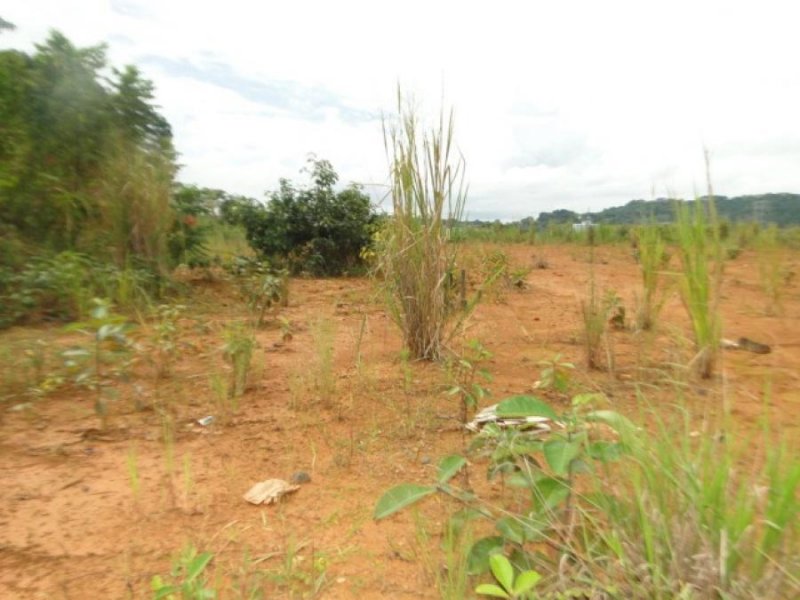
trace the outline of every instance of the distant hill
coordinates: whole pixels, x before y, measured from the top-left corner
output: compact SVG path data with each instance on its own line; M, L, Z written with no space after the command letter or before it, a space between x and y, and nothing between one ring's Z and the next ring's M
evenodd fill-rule
M714 196L715 204L720 218L733 222L742 221L758 221L764 223L775 223L781 226L800 225L800 194L782 193L730 197L722 196ZM635 224L653 220L657 222L673 222L675 213L674 204L675 200L660 198L652 201L633 200L623 206L608 208L597 212L581 213L561 209L550 212L544 212L539 215L536 222L540 228L550 223L576 223L586 220L596 223L621 224Z

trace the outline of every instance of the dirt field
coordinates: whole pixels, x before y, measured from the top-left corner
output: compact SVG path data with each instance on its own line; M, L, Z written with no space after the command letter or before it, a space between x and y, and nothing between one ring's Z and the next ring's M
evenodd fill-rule
M5 409L0 417L0 598L149 598L151 577L168 574L175 556L186 546L215 554L209 573L224 597L260 597L250 591L264 588L263 597L388 598L438 597L417 539L421 527L435 537L450 508L434 497L425 506L416 525L410 510L377 524L371 519L376 499L397 482L429 482L439 457L463 448L457 400L443 393L448 379L442 365L402 362L400 335L367 280L292 280L290 305L279 313L292 325L292 340L283 341L281 328L272 323L260 331L250 386L228 424L220 416L212 381L227 369L220 352L223 325L246 314L226 281L194 282L195 298L180 322L181 351L172 376L156 381L152 366L140 360L128 381L119 383L107 430L99 432L90 392L75 391L47 396L22 411ZM604 391L617 411L638 414L637 386L652 404L685 401L697 418L726 402L745 431L767 414L796 439L800 418L800 289L794 279L786 284L781 315L768 315L755 256L746 252L726 264L722 306L725 338L747 337L772 346L770 355L725 350L720 376L709 383L687 377L682 367L692 358L688 321L676 293L666 303L655 337L627 330L613 332L614 372L587 372L582 344L579 305L590 279L586 247L504 246L514 265L532 265L535 256L545 257L550 267L531 271L525 289L501 289L487 297L470 319L466 339L479 339L494 356L490 361L492 403L512 394L529 392L539 376L538 362L560 354L575 365L574 389ZM595 274L598 287L615 290L632 318L640 276L628 247L597 248ZM251 506L241 497L253 483L272 477L287 478L302 469L312 480L277 506ZM4 331L0 342L42 339L55 344L65 335L56 327ZM320 398L318 382L328 342L334 347L329 395ZM174 443L164 443L165 420L151 406L166 403L174 416ZM194 422L207 414L219 417L206 428ZM792 255L788 269L798 272L800 256ZM148 333L142 327L134 336L146 340Z

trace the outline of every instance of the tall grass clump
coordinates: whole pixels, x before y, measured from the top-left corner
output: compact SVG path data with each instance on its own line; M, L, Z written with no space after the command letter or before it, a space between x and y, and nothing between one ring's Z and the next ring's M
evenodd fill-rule
M666 251L666 246L660 231L656 225L645 225L639 230L637 238L638 248L638 256L642 278L643 290L642 298L637 310L637 324L639 329L646 330L652 329L663 305L664 297L658 298L658 292L661 272L668 258Z
M758 263L759 278L767 299L765 310L768 315L780 315L783 311L782 301L786 281L785 252L780 246L777 226L772 225L761 231L757 239L756 244Z
M596 480L598 490L585 496L578 514L579 533L574 551L594 580L623 592L622 597L665 599L680 598L800 598L800 531L799 524L800 460L771 434L764 435L764 448L753 442L753 437L722 439L709 435L692 435L687 418L683 425L668 425L656 417L655 433L638 433L626 443L629 453L623 468ZM593 540L583 548L581 541Z
M167 273L170 266L168 239L176 216L171 204L174 166L159 155L152 155L125 144L119 144L107 159L98 200L98 211L99 217L96 230L89 233L99 238L94 242L101 244L104 249L111 251L115 264L123 268L137 263L159 274Z
M438 359L447 340L453 330L451 318L460 307L450 298L452 288L447 282L453 279L458 247L449 242L450 230L462 217L466 194L464 180L465 162L462 156L454 157L453 138L454 120L452 110L447 118L441 110L437 126L424 133L415 108L405 101L398 90L398 116L392 123L384 123L384 141L390 168L390 194L393 212L386 223L381 251L380 268L385 279L389 309L402 331L405 346L414 358L433 360Z
M676 226L677 246L681 261L680 288L681 298L691 320L696 354L693 362L701 378L709 378L713 375L719 352L722 325L718 309L723 265L722 248L713 197L710 193L705 200L699 198L693 203L676 203Z

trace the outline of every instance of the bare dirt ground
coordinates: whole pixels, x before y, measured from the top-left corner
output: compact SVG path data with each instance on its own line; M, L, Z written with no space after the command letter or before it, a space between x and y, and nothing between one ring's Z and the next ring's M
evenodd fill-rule
M153 574L168 574L175 556L187 545L215 554L209 575L225 597L284 597L371 598L436 597L429 564L421 558L417 535L426 526L434 536L451 507L432 497L416 524L409 511L377 524L372 519L375 501L396 483L430 481L438 458L464 447L456 400L443 393L448 379L442 365L412 362L404 372L399 334L367 280L292 280L290 305L279 313L293 325L293 339L284 342L277 324L260 330L250 385L235 415L202 428L194 420L219 413L211 381L227 369L220 352L224 324L247 314L227 281L196 282L193 302L180 324L182 345L173 375L157 382L147 361L138 362L113 405L107 430L99 432L90 392L75 390L38 399L31 409L0 414L0 598L149 598ZM675 293L666 304L655 336L628 330L613 332L614 372L586 371L579 308L590 278L586 247L503 246L514 265L532 265L535 256L545 257L550 267L531 271L525 289L508 288L487 297L470 320L465 339L479 339L494 355L487 365L494 377L490 402L529 391L539 376L538 362L559 353L578 366L573 375L575 390L603 390L615 410L638 415L637 387L652 405L684 402L697 419L726 401L743 432L754 431L765 415L796 439L800 422L800 288L792 280L785 285L782 314L768 315L755 255L747 252L727 263L721 310L727 338L745 336L772 346L770 355L725 351L720 376L708 383L687 377L682 368L691 358L688 320ZM614 289L632 317L640 275L628 247L598 247L594 272L598 288ZM241 497L253 483L272 477L288 478L299 469L310 473L311 481L276 506L252 506ZM333 344L333 392L322 398L316 388L326 334ZM55 345L63 335L58 328L19 328L2 334L0 340L43 339ZM165 420L151 407L156 401L167 404L174 417L174 444L164 443ZM800 255L790 255L789 269L797 272ZM140 478L138 493L131 472ZM146 327L135 334L147 339Z

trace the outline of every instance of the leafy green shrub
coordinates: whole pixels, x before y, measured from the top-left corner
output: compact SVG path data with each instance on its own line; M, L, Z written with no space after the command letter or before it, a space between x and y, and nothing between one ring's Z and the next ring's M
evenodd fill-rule
M249 245L262 256L284 262L293 274L304 271L316 275L339 275L361 265L361 251L370 241L377 217L372 208L369 197L355 183L337 193L334 188L339 178L329 162L311 157L309 172L312 182L312 187L295 188L290 181L282 179L279 190L272 193L266 206L247 199L233 199L222 203L221 213L228 222L244 225Z
M171 205L175 218L168 236L168 247L172 265L185 264L191 267L210 265L209 250L209 238L215 226L223 224L213 217L213 212L217 205L226 194L222 191L181 184L177 184L173 190L171 201Z
M151 296L160 296L162 280L150 270L133 268L120 269L109 263L98 263L83 254L67 251L51 256L40 256L32 259L19 270L0 268L0 327L7 327L19 323L47 320L69 321L81 318L87 314L91 307L92 297L107 297L122 307L137 307L148 302Z

